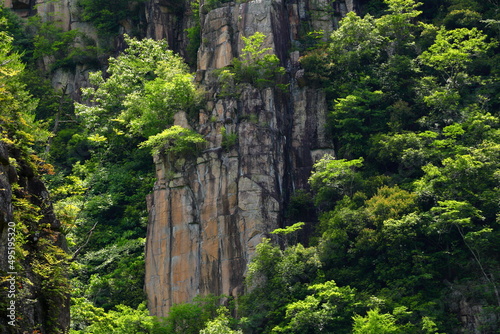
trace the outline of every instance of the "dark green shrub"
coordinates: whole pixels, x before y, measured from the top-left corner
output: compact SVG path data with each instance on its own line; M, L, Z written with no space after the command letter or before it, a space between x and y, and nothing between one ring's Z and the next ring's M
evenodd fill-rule
M129 0L110 0L106 1L94 0L79 0L78 4L82 11L82 19L93 24L97 28L98 32L101 37L107 37L116 34L120 26L120 21L133 17L138 17L137 12L140 4L146 0L137 0L133 1Z

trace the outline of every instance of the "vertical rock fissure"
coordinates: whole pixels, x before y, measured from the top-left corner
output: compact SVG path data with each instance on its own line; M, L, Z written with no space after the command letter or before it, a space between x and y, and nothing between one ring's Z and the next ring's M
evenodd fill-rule
M283 177L282 206L280 214L281 218L281 222L280 227L284 227L286 220L285 211L290 199L291 194L294 188L293 164L292 161L293 154L292 149L292 140L293 118L294 111L293 104L289 103L291 99L291 84L287 96L288 98L282 100L285 112L283 118L285 123L283 127L285 131L284 135L283 156L284 160L283 173Z
M174 273L172 269L173 255L173 245L174 241L173 234L174 236L173 223L172 210L168 210L168 225L167 227L169 231L168 239L169 244L167 248L168 250L168 273L170 277L169 281L166 288L167 288L169 292L168 296L169 300L164 301L162 300L162 305L168 306L172 305L173 288L172 283L174 280ZM167 191L167 196L168 196L167 200L170 208L172 208L172 196L170 191Z

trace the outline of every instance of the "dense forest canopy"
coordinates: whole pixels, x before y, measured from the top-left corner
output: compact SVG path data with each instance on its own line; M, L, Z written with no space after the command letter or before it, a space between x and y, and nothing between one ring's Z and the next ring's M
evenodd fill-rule
M0 11L0 124L3 142L19 147L45 176L57 214L68 239L72 302L72 333L455 333L461 328L457 305L463 300L480 308L478 315L481 333L496 333L500 328L500 52L500 3L496 0L446 0L440 1L366 0L362 14L348 13L329 37L322 39L321 32L308 32L317 37L302 45L300 63L305 70L305 84L325 91L330 109L326 128L335 147L336 157L326 155L315 163L307 188L293 193L285 213L289 224L259 244L246 278L247 293L234 302L223 296L201 296L192 303L175 305L165 320L149 316L144 297L144 246L147 217L145 197L152 189L154 174L151 152L176 157L196 156L203 148L204 138L195 131L173 126L174 114L181 111L194 120L204 97L183 59L169 50L165 42L125 36L126 50L107 60L108 69L90 74L92 88L83 89L83 102L73 104L63 92L54 90L47 78L52 70L87 62L98 66L101 49L74 31L65 32L55 26L32 19L23 23L6 8ZM257 34L246 40L245 55L217 73L223 97L238 97L240 84L287 91L286 72L275 55L265 55L260 48L263 37ZM97 25L101 38L116 34L120 19L140 6L140 2L118 1L119 15L108 20L113 7L98 7L99 1L81 0L85 19ZM305 243L298 235L305 224L315 230ZM44 56L55 60L44 72L36 67ZM237 139L225 135L225 146L237 145ZM206 1L214 8L224 2Z

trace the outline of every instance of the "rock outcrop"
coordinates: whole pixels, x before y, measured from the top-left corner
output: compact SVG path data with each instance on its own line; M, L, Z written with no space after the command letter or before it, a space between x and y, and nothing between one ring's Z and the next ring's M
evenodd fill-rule
M43 22L52 22L64 31L77 30L85 36L97 44L99 43L96 28L90 24L81 20L77 3L77 0L62 0L58 1L46 0L4 0L4 6L11 9L21 17L26 18L38 14ZM63 92L75 100L80 100L81 92L81 88L89 86L88 77L89 72L97 70L94 64L77 64L73 69L61 68L50 71L50 67L57 60L52 56L46 56L39 59L38 65L41 69L51 72L51 78L54 88Z
M326 99L320 90L299 86L295 77L301 75L298 50L290 53L291 47L300 48L304 26L308 25L309 29L331 31L341 13L330 1L303 1L256 0L243 3L231 2L209 11L201 5L202 42L198 52L198 67L197 78L206 88L209 99L206 109L200 112L197 129L209 142L207 149L196 159L173 160L165 156L156 157L157 180L154 191L148 199L150 218L148 229L146 253L146 289L149 307L153 315L166 316L171 305L190 301L198 294L223 294L236 297L242 294L246 266L252 258L256 245L274 229L285 225L284 212L288 201L294 190L307 188L307 181L314 161L326 153L333 154L333 148L326 135L324 127L327 110ZM285 91L274 87L259 89L246 84L233 98L218 98L219 85L212 71L230 65L233 57L238 57L243 47L243 36L248 37L258 31L267 35L263 47L270 47L287 69L289 88ZM227 135L237 136L238 142L227 147ZM344 10L353 4L341 2Z
M171 49L185 57L186 57L186 49L189 42L187 36L186 29L190 28L194 23L191 8L188 1L164 0L151 0L145 3L145 33L146 37L158 40L163 39L167 41Z

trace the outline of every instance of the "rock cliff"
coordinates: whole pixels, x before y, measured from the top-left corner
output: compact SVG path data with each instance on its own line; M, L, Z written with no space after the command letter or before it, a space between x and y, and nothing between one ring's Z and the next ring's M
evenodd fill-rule
M355 7L354 2L305 1L255 0L242 3L229 2L210 10L202 2L200 12L202 42L198 52L197 78L206 89L208 101L206 109L200 111L197 129L209 142L207 149L196 159L172 161L166 156L156 158L157 180L154 191L148 199L150 215L146 251L146 290L150 309L153 315L166 316L171 305L190 301L198 294L223 294L236 297L242 294L246 266L254 253L256 245L274 229L286 224L284 212L291 194L298 189L304 189L314 161L326 153L333 154L333 148L326 135L324 127L327 107L322 91L298 84L297 79L303 74L299 62L300 50L305 31L320 30L327 32L333 30L339 17ZM244 45L242 37L248 37L258 31L267 35L263 47L270 47L286 68L289 86L286 92L276 88L258 89L247 84L233 98L220 98L219 84L212 71L230 65L233 58L239 56ZM227 147L222 129L238 139L234 145ZM177 117L177 124L187 126L186 117Z
M192 9L193 0L150 0L141 4L140 27L134 27L127 19L122 22L121 32L139 31L141 36L167 40L171 48L191 61L188 49L190 43L186 29L200 25L201 43L198 49L196 79L206 91L207 103L194 122L184 114L176 114L176 124L194 128L206 137L208 144L203 153L196 158L172 160L169 156L155 156L157 179L153 192L147 199L150 216L147 235L145 288L148 295L148 305L153 315L166 316L172 304L191 301L198 294L224 294L236 297L242 294L246 266L252 258L256 245L274 229L286 225L285 210L294 191L307 188L307 180L314 162L325 153L335 153L323 127L327 112L327 104L322 91L307 86L299 61L305 46L307 32L322 31L328 34L348 11L357 11L366 0L242 0L233 2L200 0L198 19ZM67 298L61 294L48 298L41 282L42 276L27 264L48 249L39 240L49 240L54 249L64 248L64 240L47 200L46 190L27 164L22 162L16 166L13 161L20 161L19 152L0 143L0 248L4 254L9 224L14 219L13 198L24 199L41 210L45 229L31 225L24 246L29 255L19 263L25 278L19 287L23 294L18 308L23 310L22 327L46 331L50 322L58 324L61 331L68 326ZM287 91L274 88L258 89L249 85L243 86L234 97L223 97L214 70L230 66L232 59L241 55L244 39L258 31L266 35L265 45L275 53L286 70ZM80 18L77 0L5 0L4 4L25 18L38 12L44 21L54 21L64 30L78 29L99 43L96 29ZM52 73L52 84L78 100L80 88L88 86L88 72L94 70L89 64L82 64L71 70L58 69ZM481 305L469 304L461 293L452 293L449 302L452 310L460 315L464 327L472 331L481 326ZM9 265L3 257L0 263L3 277ZM230 146L224 132L237 138ZM40 65L47 68L52 59L44 59ZM119 37L113 43L120 49ZM64 306L55 312L54 305ZM6 316L2 313L0 317L5 322Z

